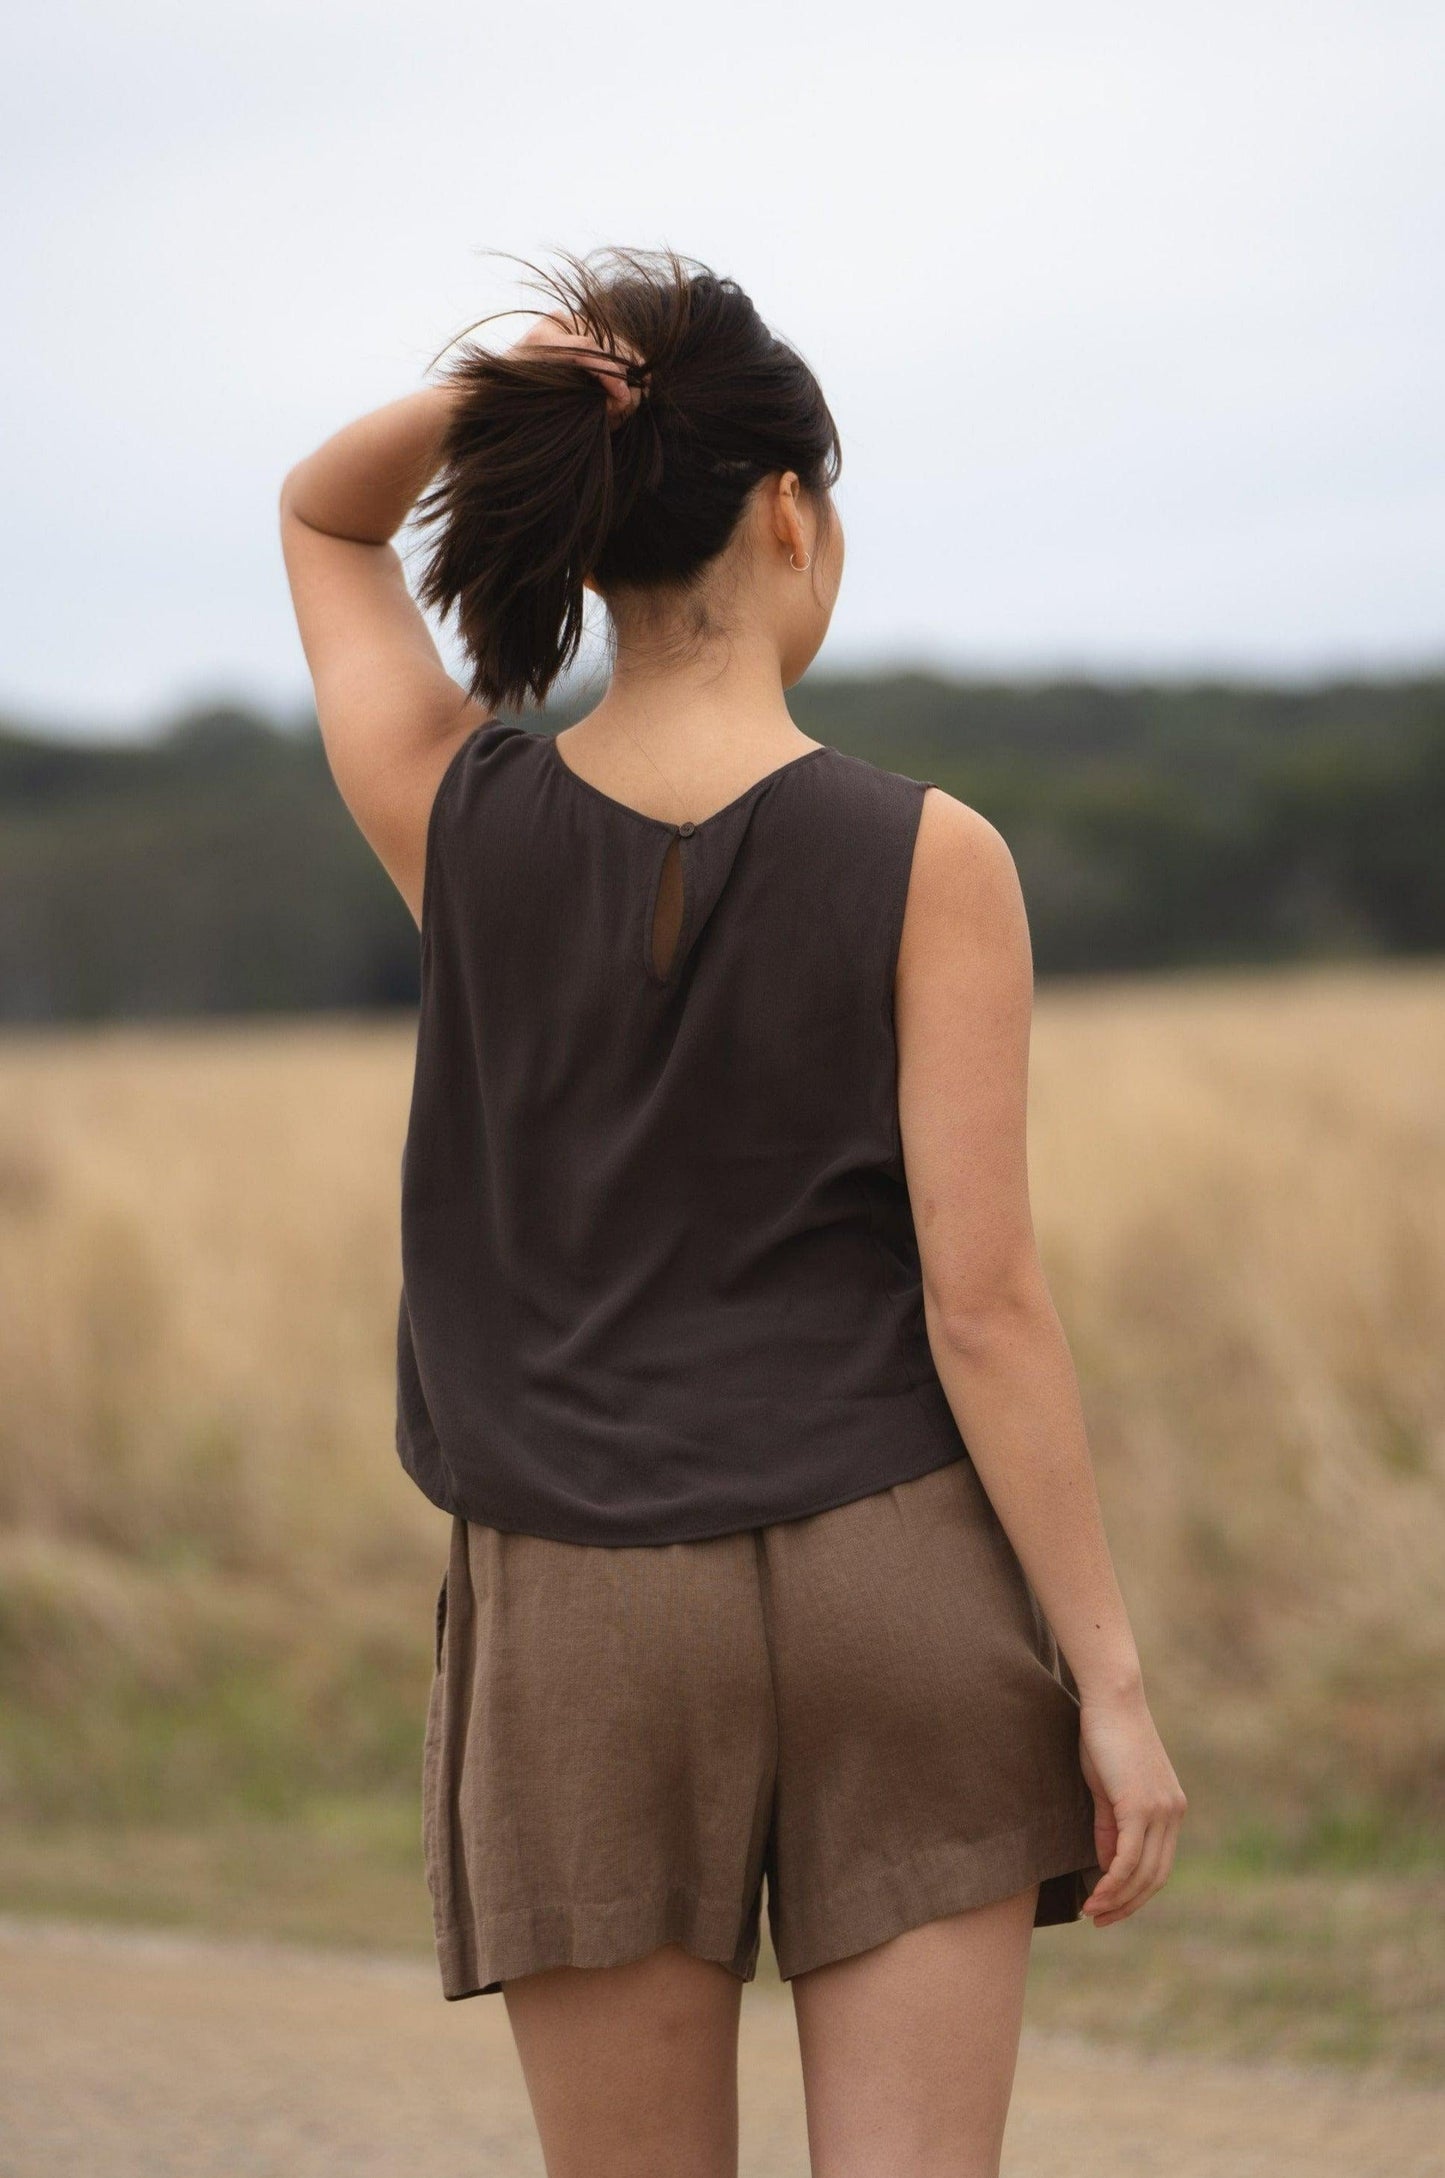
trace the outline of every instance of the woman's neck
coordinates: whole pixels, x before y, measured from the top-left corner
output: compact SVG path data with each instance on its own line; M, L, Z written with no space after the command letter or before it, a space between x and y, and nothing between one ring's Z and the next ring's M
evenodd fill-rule
M733 799L760 778L816 744L800 733L788 710L775 653L734 645L726 658L715 655L666 664L621 656L602 700L562 736L568 765L601 791L646 813L671 820L704 816Z

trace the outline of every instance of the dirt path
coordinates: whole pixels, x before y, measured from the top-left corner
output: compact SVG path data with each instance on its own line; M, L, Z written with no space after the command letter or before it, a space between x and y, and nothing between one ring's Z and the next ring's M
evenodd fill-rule
M543 2178L501 1999L445 2005L429 1967L188 1938L104 1931L0 1920L0 2174L17 2178L411 2178ZM1147 2059L1031 2035L1023 2050L1004 2166L1007 2178L1347 2178L1439 2178L1445 2171L1445 2095L1301 2071L1239 2067L1192 2058ZM787 1993L756 1984L744 1994L742 2066L742 2178L807 2178L800 2082Z

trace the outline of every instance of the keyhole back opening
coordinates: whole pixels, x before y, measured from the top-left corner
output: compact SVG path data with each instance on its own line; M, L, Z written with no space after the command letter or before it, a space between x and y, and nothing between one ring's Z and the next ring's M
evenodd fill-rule
M685 891L679 840L675 835L668 843L655 890L650 941L653 970L658 978L665 981L671 972L681 934L685 907Z

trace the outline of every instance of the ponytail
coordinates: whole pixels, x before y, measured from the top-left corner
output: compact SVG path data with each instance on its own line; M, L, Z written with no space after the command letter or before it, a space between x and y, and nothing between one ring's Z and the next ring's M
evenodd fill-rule
M791 468L822 506L842 464L836 429L811 370L769 331L740 287L673 253L613 250L563 261L564 271L541 276L554 313L571 319L599 350L634 359L626 373L643 395L620 422L614 422L602 378L588 364L529 345L499 355L469 346L444 377L458 395L442 448L439 474L414 511L430 535L417 590L422 604L456 616L473 698L492 709L539 704L579 650L584 626L584 579L590 577L605 599L612 586L648 589L684 585L728 544L750 492L764 476Z

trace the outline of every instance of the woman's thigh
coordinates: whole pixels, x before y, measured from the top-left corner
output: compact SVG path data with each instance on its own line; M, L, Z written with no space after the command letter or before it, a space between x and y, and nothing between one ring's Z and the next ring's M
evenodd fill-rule
M850 1957L797 1975L791 1981L802 2057L812 2178L995 2178L1016 2067L1028 1960L1037 1899L1036 1884L1010 1898L925 1924Z
M550 2178L736 2178L738 2150L737 2047L742 1980L728 1969L668 1944L625 1964L599 1968L557 1967L506 1981L502 1989Z

